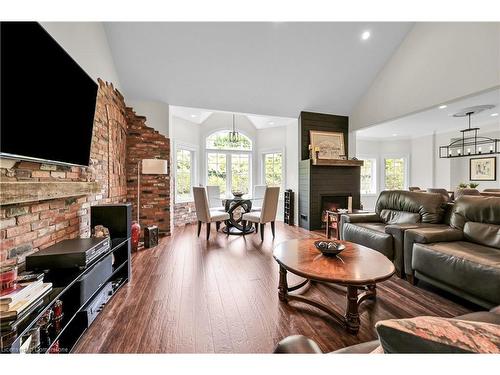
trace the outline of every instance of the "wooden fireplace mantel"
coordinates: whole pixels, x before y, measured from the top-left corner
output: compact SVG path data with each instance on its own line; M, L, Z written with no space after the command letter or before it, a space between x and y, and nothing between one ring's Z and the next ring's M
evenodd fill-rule
M30 202L53 199L60 198L79 196L98 193L100 189L97 182L47 182L20 181L16 182L0 182L0 205L5 205Z
M334 159L336 160L328 159L329 160L321 159L312 159L311 161L313 166L329 166L350 167L359 167L363 166L363 160L348 160Z

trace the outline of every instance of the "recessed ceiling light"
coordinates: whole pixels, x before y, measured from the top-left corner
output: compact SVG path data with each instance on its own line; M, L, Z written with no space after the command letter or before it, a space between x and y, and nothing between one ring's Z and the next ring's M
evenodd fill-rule
M270 125L274 125L274 122L273 121L269 121L268 124Z
M191 115L192 118L196 118L198 116L195 114L191 114Z
M442 109L448 108L447 107L447 105L441 105L437 108Z
M498 113L493 113L489 116L494 117L495 117L499 115Z
M364 40L365 40L369 39L371 35L370 31L364 31L361 35L361 39Z
M394 137L398 135L395 133L391 135Z

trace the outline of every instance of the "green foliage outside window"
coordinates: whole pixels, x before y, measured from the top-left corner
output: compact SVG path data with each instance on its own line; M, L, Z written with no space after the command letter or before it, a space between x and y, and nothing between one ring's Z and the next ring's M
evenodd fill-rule
M264 155L264 164L265 184L269 186L277 186L282 187L283 177L282 175L283 167L282 153L270 153Z
M249 194L250 180L250 170L249 172L250 164L250 154L231 154L231 185L232 191L240 191L245 194Z
M191 186L192 184L191 179L192 155L191 151L179 149L176 154L176 198L179 200L187 200L191 198Z
M361 194L376 194L374 183L375 175L374 176L375 171L374 169L375 165L375 161L372 159L365 159L363 165L360 172L361 176Z
M393 159L385 159L385 188L389 190L403 190L405 187L405 160L402 158L397 158Z
M252 150L252 144L250 139L244 135L240 134L237 142L231 142L229 138L229 131L222 131L213 134L208 137L206 143L207 149L230 150Z
M219 186L221 195L221 197L225 196L226 190L226 181L227 177L226 164L226 154L222 153L207 153L207 160L208 176L207 185L214 186Z
M221 197L223 197L234 191L242 191L244 194L248 194L250 189L250 175L251 153L247 151L252 151L252 143L250 139L244 135L240 134L237 142L231 142L229 138L229 131L220 131L209 136L206 140L206 146L207 150L215 150L207 152L207 185L215 185L220 187ZM229 192L227 192L228 187L228 175L231 176L229 183ZM245 151L244 153L234 153L234 151Z

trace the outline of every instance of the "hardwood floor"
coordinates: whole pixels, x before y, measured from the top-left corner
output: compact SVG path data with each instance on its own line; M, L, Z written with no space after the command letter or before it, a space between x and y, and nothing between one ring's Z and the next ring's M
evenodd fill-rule
M196 236L196 224L177 229L172 237L164 238L156 248L143 250L133 255L132 268L133 272L132 281L117 293L82 338L74 351L79 353L270 353L278 341L289 335L302 334L313 338L325 352L377 338L373 325L381 319L411 317L419 315L430 315L450 317L471 311L471 307L461 305L431 291L415 287L395 276L377 285L377 301L365 301L360 307L361 329L357 335L349 334L324 313L312 307L295 302L286 305L278 301L278 267L272 256L273 247L282 241L293 238L319 237L319 234L277 223L275 240L268 230L263 243L259 235L229 236L213 231L209 241ZM315 284L305 293L342 312L345 307L345 298L340 287ZM289 274L289 285L301 280Z

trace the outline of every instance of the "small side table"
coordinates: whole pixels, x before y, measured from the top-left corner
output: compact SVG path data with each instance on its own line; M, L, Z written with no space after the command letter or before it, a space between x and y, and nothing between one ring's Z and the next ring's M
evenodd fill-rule
M340 234L342 229L341 227L341 223L340 219L342 214L336 211L327 210L325 211L326 217L326 229L325 234L327 239L332 238L332 229L334 233L333 239L340 240ZM367 211L357 209L353 209L351 213L370 213Z
M334 233L334 239L339 240L339 230L340 218L341 214L336 211L327 210L325 211L326 217L326 232L325 234L327 239L333 238L332 237L332 229Z

